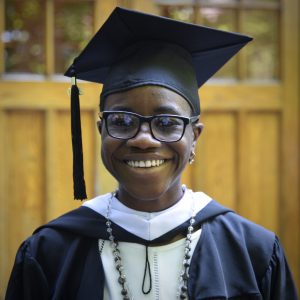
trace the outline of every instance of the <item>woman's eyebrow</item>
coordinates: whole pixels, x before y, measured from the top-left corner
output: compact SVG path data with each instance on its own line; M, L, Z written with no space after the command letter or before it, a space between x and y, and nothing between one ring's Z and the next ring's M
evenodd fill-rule
M183 112L178 110L177 108L176 110L176 107L169 105L163 105L161 106L160 106L154 109L154 113L157 114L169 114L182 115Z
M126 106L118 105L116 105L109 109L111 111L121 111L134 112L134 111L133 109Z
M180 111L177 109L172 105L163 105L154 109L153 112L155 114L167 114L182 115L182 111ZM135 112L135 110L127 106L121 105L116 105L114 106L113 106L108 110L113 111L120 111Z

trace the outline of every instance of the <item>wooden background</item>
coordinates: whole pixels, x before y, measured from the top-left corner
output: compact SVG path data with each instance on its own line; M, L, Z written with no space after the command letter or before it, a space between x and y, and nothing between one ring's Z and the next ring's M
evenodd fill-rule
M198 144L195 163L192 167L188 167L184 175L184 183L196 190L203 190L223 204L232 208L242 215L276 232L282 241L297 284L300 289L300 243L299 150L300 130L299 132L300 103L299 18L300 8L297 0L283 1L281 29L282 50L281 82L275 83L207 84L200 92L205 129ZM69 99L67 93L68 83L47 80L38 82L10 81L3 79L0 82L0 297L2 299L17 248L23 239L30 235L34 228L77 206L81 203L72 200L71 140L70 133ZM101 86L81 82L84 94L81 98L84 151L84 162L88 197L113 190L116 184L104 168L100 160L100 142L96 127L98 101ZM114 7L116 1L106 2L97 1L98 11L104 12L98 19L100 24ZM131 1L131 7L146 10L147 1Z

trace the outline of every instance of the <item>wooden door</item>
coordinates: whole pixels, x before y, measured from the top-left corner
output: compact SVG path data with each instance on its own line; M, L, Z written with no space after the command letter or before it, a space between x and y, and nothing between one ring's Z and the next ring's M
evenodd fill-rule
M184 175L184 183L196 190L202 190L244 216L276 232L284 245L296 282L300 283L300 264L299 149L299 104L300 100L299 89L299 4L297 0L281 1L273 0L263 1L198 1L167 1L133 0L129 1L97 0L82 0L74 2L66 0L29 1L0 0L0 30L3 36L0 49L0 68L2 75L0 85L0 299L2 299L18 245L38 226L81 204L72 200L71 149L68 88L70 83L56 73L61 73L72 57L84 44L87 39L103 22L116 5L123 5L130 8L156 13L251 34L257 39L223 70L200 90L202 109L202 119L206 127L197 147L196 160L193 166L188 167ZM85 93L81 98L84 152L84 162L88 197L113 190L117 184L107 172L99 159L100 143L96 128L99 96L101 87L95 84L78 83ZM266 28L264 32L258 25L259 35L253 28L255 22L261 22ZM80 32L73 31L79 21L81 28ZM268 31L268 21L274 27L272 32ZM34 40L27 43L29 33Z

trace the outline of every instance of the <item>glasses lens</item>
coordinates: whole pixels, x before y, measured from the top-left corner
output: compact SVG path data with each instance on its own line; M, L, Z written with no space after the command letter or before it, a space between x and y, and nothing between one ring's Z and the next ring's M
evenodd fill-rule
M139 120L136 116L125 113L112 113L107 116L106 122L108 133L112 136L116 138L127 139L131 138L136 134L139 127Z
M181 119L177 117L173 116L158 116L154 118L153 119L151 123L152 131L155 138L159 140L169 142L178 141L182 136L184 129L184 121Z

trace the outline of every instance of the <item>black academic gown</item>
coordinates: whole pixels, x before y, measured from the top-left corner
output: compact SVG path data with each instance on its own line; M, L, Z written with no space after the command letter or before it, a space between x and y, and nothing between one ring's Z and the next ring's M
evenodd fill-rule
M297 296L290 272L282 249L276 236L271 232L241 217L212 200L206 207L197 214L195 223L202 226L202 232L191 261L188 289L189 300L215 299L296 300ZM6 294L6 300L44 300L48 299L63 300L99 300L103 299L104 279L104 272L98 249L98 239L107 239L108 235L106 231L105 218L87 207L80 207L37 229L32 236L23 243L18 251ZM117 240L145 244L150 243L128 232L114 223L113 232ZM186 234L188 221L152 242L166 242L179 233Z

